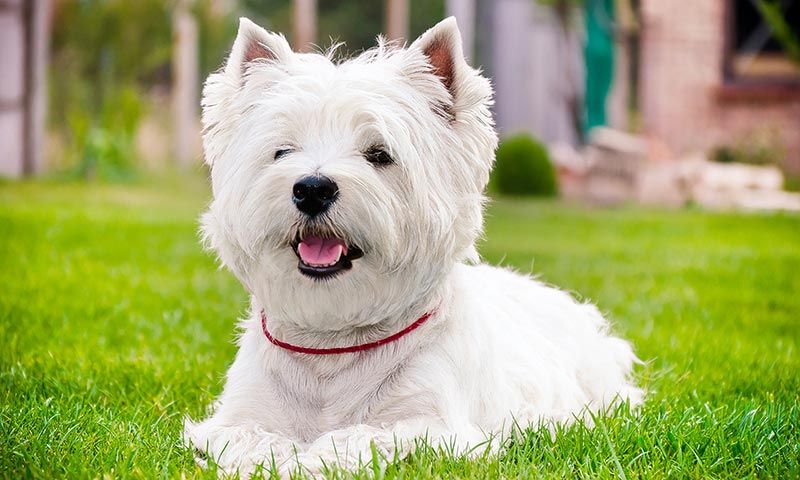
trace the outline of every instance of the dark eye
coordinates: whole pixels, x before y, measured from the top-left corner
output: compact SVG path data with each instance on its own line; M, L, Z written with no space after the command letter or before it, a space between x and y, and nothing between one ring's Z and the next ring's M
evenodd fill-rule
M395 163L393 159L382 147L374 146L367 150L364 154L365 159L369 162L376 166L386 166Z
M277 150L276 151L274 155L274 160L278 160L288 154L293 152L294 150L293 148L287 147L282 147Z

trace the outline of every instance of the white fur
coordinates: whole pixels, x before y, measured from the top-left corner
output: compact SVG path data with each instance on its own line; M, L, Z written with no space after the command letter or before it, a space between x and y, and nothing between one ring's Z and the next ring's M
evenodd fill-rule
M323 462L351 466L370 457L370 441L388 455L405 452L416 437L426 437L435 445L445 441L461 454L495 434L505 434L517 423L523 427L544 422L566 422L589 411L598 412L622 398L638 404L643 393L628 380L635 357L628 343L609 334L607 322L593 305L579 303L563 292L504 269L477 264L476 241L482 230L482 203L497 141L490 110L492 93L489 81L465 63L455 19L441 21L406 49L384 44L353 59L335 63L331 54L293 54L284 39L243 19L226 68L208 77L203 96L204 147L211 172L214 199L202 221L206 242L252 294L252 313L243 323L239 350L213 416L197 424L187 420L185 439L229 471L249 472L261 462L287 470L298 461L315 472ZM290 199L294 181L314 172L336 180L341 195L318 223L366 252L349 271L323 282L302 276L289 243L310 224ZM306 347L346 346L377 340L400 330L428 311L436 312L422 327L394 342L366 352L326 356L297 354L275 347L264 338L258 313L265 310L273 336ZM444 45L454 68L450 90L433 71L427 53L432 44ZM361 152L375 144L384 145L397 163L380 169L366 162ZM250 63L244 60L247 47L255 45L265 53ZM295 151L274 161L276 150L289 146Z

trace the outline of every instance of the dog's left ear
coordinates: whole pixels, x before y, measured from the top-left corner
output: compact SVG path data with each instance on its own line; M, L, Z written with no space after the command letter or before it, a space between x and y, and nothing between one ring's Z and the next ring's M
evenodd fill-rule
M243 16L240 20L239 29L224 71L228 76L241 77L253 62L266 61L285 62L291 57L292 51L287 41L282 35L269 32Z
M471 67L465 61L462 49L462 41L455 17L448 17L429 29L410 45L409 50L417 50L423 53L432 71L439 79L450 95L453 102L454 107L458 105L462 90L465 77L475 73Z
M285 64L291 61L294 54L285 38L281 35L267 31L246 18L241 18L238 32L226 64L222 70L210 74L204 85L202 103L202 114L204 155L207 163L213 165L225 150L235 129L230 127L231 122L224 121L235 115L234 105L243 84L243 77L256 63Z
M428 30L412 43L410 49L417 49L425 55L433 71L440 79L451 95L455 98L454 85L464 67L468 67L463 56L461 35L455 17L448 17Z

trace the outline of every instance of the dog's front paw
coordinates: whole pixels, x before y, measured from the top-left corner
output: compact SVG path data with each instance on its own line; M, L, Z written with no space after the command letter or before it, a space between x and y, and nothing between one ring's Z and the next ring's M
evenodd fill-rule
M183 439L186 446L195 450L197 463L205 468L212 464L226 475L238 474L243 478L247 478L260 467L265 471L279 469L291 463L292 459L297 456L297 448L291 440L279 434L267 431L255 425L224 426L216 423L213 418L200 423L195 423L189 420L185 422Z
M369 464L374 461L382 461L386 459L392 459L396 453L396 440L392 431L362 424L326 433L309 445L301 454L296 457L294 467L308 474L316 475L332 468L345 469L352 469Z

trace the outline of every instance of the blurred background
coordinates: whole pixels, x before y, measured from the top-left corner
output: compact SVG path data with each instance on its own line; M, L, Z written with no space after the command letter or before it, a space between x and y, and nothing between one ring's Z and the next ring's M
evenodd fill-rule
M203 78L221 65L235 36L239 16L247 16L268 29L285 33L295 49L305 51L343 40L349 53L372 47L377 34L410 41L448 14L457 16L470 62L486 71L496 88L496 123L503 139L489 191L517 195L557 195L597 203L634 202L667 206L698 204L711 208L772 209L800 210L800 141L800 0L696 0L692 2L649 0L0 0L0 175L8 177L39 176L109 182L130 182L152 173L201 169L199 102Z
M0 478L217 478L216 470L203 471L180 441L184 417L203 418L223 387L224 374L236 353L235 324L252 307L246 289L198 242L198 217L211 196L200 145L199 107L202 82L224 62L242 15L285 35L296 50L309 50L344 41L343 54L373 47L377 35L410 41L447 15L457 16L469 61L490 76L496 92L495 116L501 139L490 184L480 256L491 264L507 266L597 304L644 361L635 375L649 396L640 413L604 420L592 431L577 423L568 429L531 431L503 455L466 460L417 456L385 470L371 467L356 478L799 478L800 469L800 213L800 187L800 0L0 0L0 340Z

